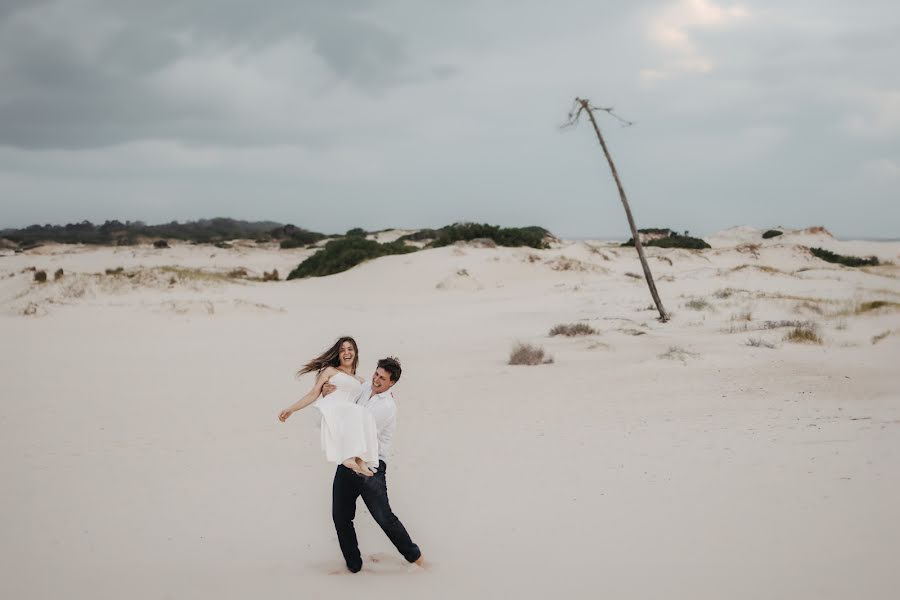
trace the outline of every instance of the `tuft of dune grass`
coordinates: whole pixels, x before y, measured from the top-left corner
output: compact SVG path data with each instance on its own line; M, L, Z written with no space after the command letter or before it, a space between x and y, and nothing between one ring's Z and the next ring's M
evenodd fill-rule
M517 342L510 353L508 364L513 365L527 365L531 366L536 365L553 363L553 358L545 353L543 348L526 343L521 342Z
M564 335L568 337L587 335L593 335L597 333L591 326L585 323L571 323L569 324L556 324L549 332L549 336Z
M818 335L815 326L806 325L802 325L792 328L785 336L785 340L794 343L804 343L821 345L823 342L822 338Z

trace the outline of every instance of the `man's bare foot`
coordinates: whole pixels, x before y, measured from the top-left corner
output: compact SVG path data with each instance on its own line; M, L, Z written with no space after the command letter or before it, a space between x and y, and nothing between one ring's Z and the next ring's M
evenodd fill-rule
M428 562L426 562L423 556L420 556L413 564L417 565L419 568L424 569L428 569L430 565Z
M342 464L356 473L363 476L368 477L374 476L373 474L366 466L365 468L361 467L355 458L350 458L352 459L344 460Z

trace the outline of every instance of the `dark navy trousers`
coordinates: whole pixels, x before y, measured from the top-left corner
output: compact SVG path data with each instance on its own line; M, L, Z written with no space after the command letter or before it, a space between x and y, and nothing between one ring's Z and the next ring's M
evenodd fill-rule
M355 473L350 469L342 465L338 465L333 481L332 514L340 547L349 570L355 573L363 566L353 522L355 516L357 499L361 496L373 518L395 546L408 562L415 562L421 555L419 548L411 539L404 526L390 508L387 491L386 474L386 465L384 461L379 461L379 468L373 477L364 477Z

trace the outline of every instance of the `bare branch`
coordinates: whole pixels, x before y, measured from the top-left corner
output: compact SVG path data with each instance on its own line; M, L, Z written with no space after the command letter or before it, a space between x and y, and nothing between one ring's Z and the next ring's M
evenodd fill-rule
M591 106L591 109L598 110L606 112L610 115L616 119L621 123L623 127L626 127L634 125L634 122L624 119L618 115L613 112L614 108L612 107L603 107Z

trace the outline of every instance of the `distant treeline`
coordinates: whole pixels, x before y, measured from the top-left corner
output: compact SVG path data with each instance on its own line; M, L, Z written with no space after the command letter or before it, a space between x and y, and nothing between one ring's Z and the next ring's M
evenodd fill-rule
M71 244L121 245L133 245L148 239L172 239L198 243L213 243L236 239L249 239L259 242L280 241L289 243L286 247L307 245L325 238L325 234L309 231L295 226L269 221L252 222L225 218L215 218L181 223L174 221L165 224L149 225L141 221L127 221L109 220L100 225L85 221L63 225L34 225L21 229L9 229L0 231L0 237L16 242L23 248L44 242Z

